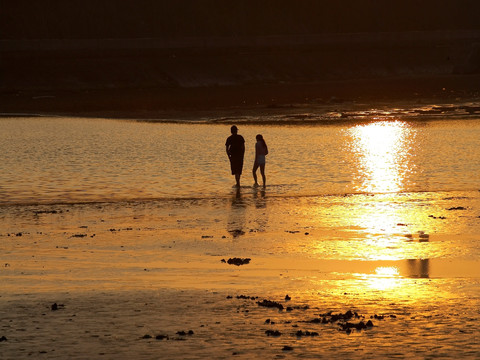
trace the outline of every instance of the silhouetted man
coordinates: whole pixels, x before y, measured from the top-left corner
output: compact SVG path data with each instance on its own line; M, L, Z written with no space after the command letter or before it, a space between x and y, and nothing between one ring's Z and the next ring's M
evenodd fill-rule
M240 186L240 177L242 173L243 166L243 162L245 150L245 140L241 135L237 134L238 130L234 124L231 128L232 135L227 138L226 143L226 151L230 161L232 175L235 175L236 184L235 186L239 188Z

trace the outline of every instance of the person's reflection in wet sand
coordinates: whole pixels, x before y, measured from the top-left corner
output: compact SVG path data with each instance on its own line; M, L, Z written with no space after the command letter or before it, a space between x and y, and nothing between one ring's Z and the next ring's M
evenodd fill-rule
M227 226L227 231L235 238L245 234L244 228L246 220L245 218L246 208L246 204L242 196L241 189L236 187L233 198L232 196L231 209L229 215Z
M255 219L256 227L255 231L264 232L266 228L268 221L266 209L267 205L265 188L255 188L253 194L253 198L256 210L255 215Z
M266 208L266 195L265 188L254 188L253 196L255 205L256 208L259 209Z
M407 259L408 269L408 276L414 278L429 278L429 259L409 259L408 261Z

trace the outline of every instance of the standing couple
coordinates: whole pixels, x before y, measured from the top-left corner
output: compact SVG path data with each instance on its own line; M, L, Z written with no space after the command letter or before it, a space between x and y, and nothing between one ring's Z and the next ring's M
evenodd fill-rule
M231 128L231 136L228 137L226 141L226 151L230 161L232 175L235 175L236 187L240 188L240 177L242 173L245 148L245 141L243 137L238 134L238 129L234 124ZM268 149L263 136L259 134L260 135L256 135L255 155L255 159L252 171L254 180L255 181L254 186L258 186L256 171L260 167L264 188L266 185L265 166L266 160L266 156L268 153Z

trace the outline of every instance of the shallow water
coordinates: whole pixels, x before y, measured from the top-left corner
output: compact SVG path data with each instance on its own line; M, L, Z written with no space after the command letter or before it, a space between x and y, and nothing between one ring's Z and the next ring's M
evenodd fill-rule
M160 353L169 358L272 358L356 357L367 358L478 358L480 351L475 330L479 320L480 198L479 162L480 120L397 121L327 125L240 125L240 132L248 141L243 188L233 190L224 145L230 126L225 124L173 124L95 119L51 118L0 119L0 282L0 335L9 339L0 343L6 359L29 358L36 355L52 358L157 358ZM327 312L343 313L351 308L364 316L387 315L366 331L340 332L338 324L313 324L305 322ZM271 150L267 158L268 187L252 188L250 173L255 135L262 132ZM255 295L295 306L309 305L308 310L281 311L259 307L254 300L235 299L237 294ZM232 257L251 258L250 264L237 267L220 261ZM296 330L318 331L320 336L312 338L295 336ZM168 342L142 338L146 335L170 335ZM178 339L177 331L193 329L194 336ZM53 301L66 306L56 313L48 310ZM268 329L281 331L279 338L265 335ZM292 296L291 303L284 300L286 292ZM293 347L291 352L282 350L285 345Z
M229 170L224 144L229 132L229 125L206 125L151 123L94 119L60 118L2 118L0 122L0 204L72 203L173 198L207 198L227 196L234 182ZM270 149L266 166L268 189L270 196L310 195L458 190L480 190L480 151L480 119L419 122L393 121L362 124L315 126L274 126L242 125L239 132L245 137L247 148L244 167L243 186L252 185L251 168L253 164L255 134L262 133Z

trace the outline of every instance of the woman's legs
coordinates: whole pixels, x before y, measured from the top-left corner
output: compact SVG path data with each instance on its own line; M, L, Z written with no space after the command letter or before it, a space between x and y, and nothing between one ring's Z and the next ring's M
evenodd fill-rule
M253 167L252 172L254 180L254 185L258 185L257 177L256 172L259 166L257 162L255 160Z
M260 166L260 170L262 177L263 183L263 187L267 186L266 185L265 167L265 164L261 164ZM255 182L257 182L256 179L256 174L255 177Z

